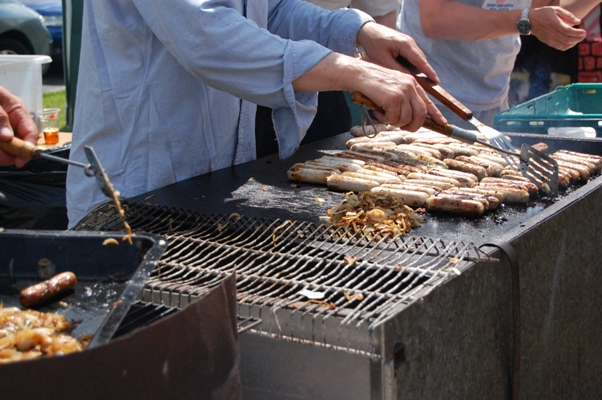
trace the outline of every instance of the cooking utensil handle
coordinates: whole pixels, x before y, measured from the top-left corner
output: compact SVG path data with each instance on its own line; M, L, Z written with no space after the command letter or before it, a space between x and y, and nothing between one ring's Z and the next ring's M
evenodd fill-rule
M13 138L10 142L6 141L0 141L0 149L9 154L28 160L33 158L37 158L38 154L43 150L38 147L17 137L13 137Z
M434 131L470 144L480 141L474 132L463 129L450 124L441 125L436 122L428 115L423 123L423 127L430 129ZM359 92L353 92L351 95L351 99L354 103L374 109L384 113L383 109L366 96Z
M458 127L451 124L447 124L443 125L436 122L429 116L426 117L423 127L427 128L434 131L456 139L461 141L465 143L472 144L476 142L480 142L477 136L474 132L464 129Z
M379 106L370 99L361 93L359 92L352 92L351 97L352 102L380 112L385 113L385 112L383 108Z
M407 60L401 56L396 59L402 66L409 70L414 77L424 90L444 105L458 116L464 120L467 121L473 117L472 111L465 106L440 86L431 80L422 73L412 64Z

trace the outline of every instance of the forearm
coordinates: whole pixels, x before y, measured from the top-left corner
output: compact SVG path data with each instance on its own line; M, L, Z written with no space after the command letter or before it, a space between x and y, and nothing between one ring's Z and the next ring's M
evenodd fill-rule
M396 29L396 15L397 15L396 11L394 11L382 16L375 16L374 18L375 22L390 28L392 29Z
M325 57L306 73L293 81L292 83L295 91L304 92L341 91L354 91L354 82L359 79L360 73L360 69L359 65L361 61L348 56L333 52Z
M566 9L576 16L577 18L581 19L587 15L592 9L600 4L600 0L557 0L553 2L559 4L554 4Z
M511 34L517 34L516 23L519 19L521 10L501 11L493 11L463 4L453 0L422 0L419 6L421 27L425 35L430 38L463 41L475 41L491 39Z

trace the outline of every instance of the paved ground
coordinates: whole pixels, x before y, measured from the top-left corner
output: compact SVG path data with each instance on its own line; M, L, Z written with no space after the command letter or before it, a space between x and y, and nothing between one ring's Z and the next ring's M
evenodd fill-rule
M43 82L42 89L43 93L65 90L65 86L63 72L63 67L62 63L55 63L53 62L50 67L47 73L43 77Z

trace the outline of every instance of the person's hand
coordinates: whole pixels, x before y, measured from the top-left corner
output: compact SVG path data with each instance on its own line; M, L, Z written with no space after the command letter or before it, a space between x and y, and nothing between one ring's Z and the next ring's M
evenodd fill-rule
M416 131L422 126L428 114L437 122L443 125L447 122L436 106L431 101L424 90L412 75L395 70L384 68L370 62L361 62L362 70L351 93L358 92L370 99L378 108L374 108L374 114L378 120L384 123L402 128L409 131Z
M357 43L363 48L366 60L378 64L387 68L408 72L406 69L401 66L397 60L399 56L403 57L434 82L440 84L439 79L435 71L427 61L426 57L411 37L395 30L387 28L377 23L365 23L357 34Z
M0 141L10 142L15 135L23 140L31 143L37 145L39 134L35 123L31 117L23 100L8 91L5 87L0 86ZM26 164L27 160L22 158L16 157L0 150L0 165L10 165L14 164L19 168Z
M585 39L586 33L584 29L575 28L581 21L570 12L560 7L552 6L545 6L547 7L535 8L530 11L529 16L532 26L532 34L537 37L540 41L550 46L562 51L569 49Z

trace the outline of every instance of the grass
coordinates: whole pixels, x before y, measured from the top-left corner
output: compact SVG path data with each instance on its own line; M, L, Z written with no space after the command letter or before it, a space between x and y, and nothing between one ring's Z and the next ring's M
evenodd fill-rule
M43 93L43 98L42 100L44 108L60 108L61 110L59 117L59 124L61 132L71 132L71 129L66 126L66 109L67 105L66 96L66 91L62 89L62 91Z

